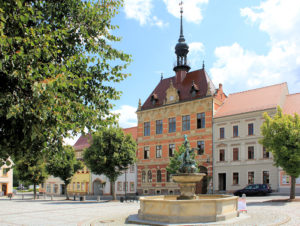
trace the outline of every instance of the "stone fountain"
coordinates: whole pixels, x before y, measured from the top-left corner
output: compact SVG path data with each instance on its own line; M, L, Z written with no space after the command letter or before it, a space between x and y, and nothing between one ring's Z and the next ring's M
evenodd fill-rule
M182 223L187 224L192 223L213 222L227 220L238 216L237 206L238 208L238 197L227 195L195 195L195 191L196 183L202 180L205 174L201 173L197 173L197 168L195 160L190 155L196 150L190 148L189 142L185 134L185 142L184 140L185 152L179 157L181 164L178 173L172 176L173 181L179 184L180 190L180 196L173 195L141 197L140 200L140 209L138 213L137 219L128 221L149 224L153 224Z

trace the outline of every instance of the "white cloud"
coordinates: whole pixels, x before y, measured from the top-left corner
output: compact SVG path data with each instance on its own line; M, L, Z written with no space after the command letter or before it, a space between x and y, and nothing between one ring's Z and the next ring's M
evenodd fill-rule
M135 112L136 112L137 109L138 108L127 105L122 105L120 108L112 112L115 114L119 114L119 123L120 127L125 128L137 126L137 116Z
M134 19L138 21L139 21L140 25L144 25L149 24L152 26L157 26L161 28L166 26L169 24L164 22L160 19L155 16L152 16L152 12L151 12L153 8L152 0L124 0L124 10L127 18Z
M199 23L203 20L202 11L201 7L205 4L207 4L209 0L186 0L184 1L183 10L185 12L189 12L183 14L184 20L185 18L188 22ZM168 12L174 16L178 18L180 17L180 9L179 4L181 0L163 0L167 7Z
M269 50L268 54L260 55L252 51L246 50L237 43L230 46L217 47L215 50L215 55L217 59L210 71L214 82L216 83L225 83L235 91L242 89L249 89L287 81L289 86L290 91L299 92L300 82L300 67L299 63L300 47L300 1L286 0L269 0L262 3L257 7L241 9L241 15L247 18L250 22L258 24L260 30L267 33L270 37Z
M189 49L188 60L190 64L191 68L199 68L199 65L203 65L202 64L204 57L204 47L203 43L199 42L193 42L189 44Z

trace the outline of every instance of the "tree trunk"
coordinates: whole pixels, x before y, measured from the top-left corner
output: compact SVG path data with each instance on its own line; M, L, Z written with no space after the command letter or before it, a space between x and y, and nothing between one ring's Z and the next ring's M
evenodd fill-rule
M66 200L69 200L68 190L67 187L68 185L65 181L65 188Z
M290 195L290 199L295 199L295 186L296 178L293 176L291 176L291 182Z
M36 200L36 184L34 182L34 200Z
M116 198L115 187L115 181L111 181L111 191L113 199L114 200L118 199Z

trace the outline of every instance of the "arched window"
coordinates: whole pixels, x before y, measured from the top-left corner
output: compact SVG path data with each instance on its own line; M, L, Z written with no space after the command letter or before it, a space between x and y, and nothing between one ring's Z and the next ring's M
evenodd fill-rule
M169 172L167 170L167 180L165 181L170 182L170 180L171 176Z
M145 183L146 181L146 175L145 171L142 171L142 183Z
M152 182L152 173L150 169L148 172L148 182L147 180L148 184L150 182Z
M157 170L157 182L161 182L161 178L162 178L161 174L161 170Z

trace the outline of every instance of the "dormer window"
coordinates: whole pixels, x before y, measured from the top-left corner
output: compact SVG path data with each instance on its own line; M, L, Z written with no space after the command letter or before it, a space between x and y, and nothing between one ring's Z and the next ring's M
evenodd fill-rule
M158 99L157 94L153 93L151 97L151 102L154 106L158 101Z
M196 85L194 81L193 82L190 92L193 98L194 97L195 97L197 93L199 90L198 86Z

